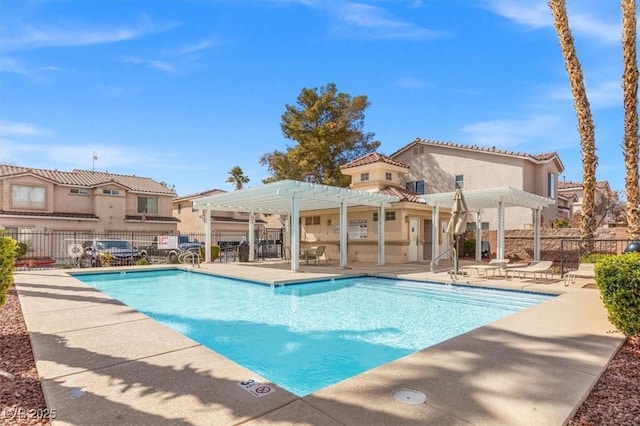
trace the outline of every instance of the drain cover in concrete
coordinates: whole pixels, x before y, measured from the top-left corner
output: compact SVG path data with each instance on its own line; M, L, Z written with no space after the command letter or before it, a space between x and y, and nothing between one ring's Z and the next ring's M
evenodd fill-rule
M421 404L426 402L426 396L422 393L416 390L410 389L400 389L393 392L392 395L396 400L403 403L412 405L417 404Z

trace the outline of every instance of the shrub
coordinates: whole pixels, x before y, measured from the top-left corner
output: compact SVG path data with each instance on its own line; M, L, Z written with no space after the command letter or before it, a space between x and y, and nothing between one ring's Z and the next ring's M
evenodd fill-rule
M615 256L611 255L599 261L596 266L595 271L596 282L600 291L602 299L608 312L609 319L618 330L629 337L640 334L640 253L629 253Z
M466 240L464 241L463 252L463 256L467 256L471 257L475 256L476 240L474 239L469 239L471 240Z
M19 258L27 254L28 246L26 243L22 242L18 242L17 245L16 258Z
M597 263L615 255L614 255L610 253L594 253L596 252L582 256L580 259L580 263Z
M111 252L107 251L106 252L99 254L98 259L99 266L111 266L113 259L113 255Z
M150 262L147 257L143 257L139 259L134 263L137 265L149 265L150 263Z
M6 302L9 289L13 283L13 275L14 263L17 257L17 242L12 238L5 236L3 232L0 230L0 307L4 305Z
M220 251L220 247L216 245L212 245L214 246L211 246L211 262L216 261L214 260L218 258ZM201 261L204 261L205 257L205 246L201 246L200 249L200 253Z

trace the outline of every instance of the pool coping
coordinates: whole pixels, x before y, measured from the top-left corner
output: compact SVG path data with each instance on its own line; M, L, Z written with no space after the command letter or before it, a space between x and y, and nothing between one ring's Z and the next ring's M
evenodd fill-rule
M558 294L554 299L364 373L304 397L299 398L258 375L80 282L64 271L16 272L15 280L48 408L57 410L57 424L116 423L205 424L251 424L302 423L327 425L394 424L564 424L572 417L625 339L609 322L598 292L575 285L564 287L561 282L535 283L525 280L465 278L464 284ZM404 265L370 266L345 270L312 266L299 273L256 265L208 264L199 269L203 272L266 283L297 283L331 277L367 275L449 283L442 275L424 272L424 265L412 269ZM416 390L426 395L426 403L411 405L396 401L391 394L398 389ZM252 379L270 389L258 397L239 383ZM108 272L104 267L95 272Z

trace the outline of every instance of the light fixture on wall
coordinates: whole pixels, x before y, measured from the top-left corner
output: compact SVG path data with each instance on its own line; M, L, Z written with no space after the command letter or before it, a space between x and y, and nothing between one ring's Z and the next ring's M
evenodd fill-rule
M327 219L327 226L331 226L332 221L330 220L332 219Z

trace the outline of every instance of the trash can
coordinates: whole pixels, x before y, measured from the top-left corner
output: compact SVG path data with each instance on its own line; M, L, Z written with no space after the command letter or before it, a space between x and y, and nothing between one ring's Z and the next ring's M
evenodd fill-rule
M635 252L640 252L640 242L636 241L628 243L628 244L624 250L624 253Z
M248 241L242 241L239 243L238 250L238 254L239 262L248 262L249 260L249 245Z

